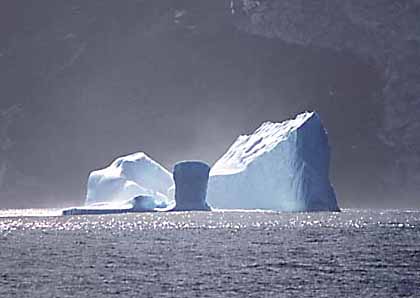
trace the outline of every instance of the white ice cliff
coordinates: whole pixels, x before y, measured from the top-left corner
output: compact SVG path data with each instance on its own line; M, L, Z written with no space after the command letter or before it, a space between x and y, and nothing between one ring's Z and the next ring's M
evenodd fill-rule
M339 211L334 190L330 184L329 175L330 149L326 132L317 113L313 112L305 112L294 119L280 123L265 122L253 134L240 136L229 149L214 165L211 170L210 175L207 200L212 207L225 209L234 208L257 209L268 209L284 211Z
M128 202L132 199L141 195L153 198L150 202L150 198L147 205L149 209L158 208L174 204L173 197L168 196L168 190L174 183L171 173L144 153L141 152L117 158L112 164L103 169L91 172L88 180L87 195L85 205L111 203L113 205L120 203Z

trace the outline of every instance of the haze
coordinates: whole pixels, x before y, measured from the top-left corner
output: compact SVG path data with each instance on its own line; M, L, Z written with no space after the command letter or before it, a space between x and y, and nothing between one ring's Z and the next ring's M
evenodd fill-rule
M84 200L87 177L90 171L105 166L118 156L142 150L171 170L176 161L187 159L201 159L211 164L220 157L239 134L250 133L264 121L282 121L306 110L318 110L328 131L332 148L332 181L335 186L339 203L343 207L412 208L420 206L414 189L408 189L398 198L388 189L385 175L394 151L380 139L383 116L381 97L384 86L382 70L378 65L351 52L287 43L279 39L255 35L239 30L232 19L229 1L161 1L54 1L33 2L15 1L2 1L0 12L0 108L2 112L1 158L4 166L0 182L0 208L57 207L81 204ZM401 191L402 183L392 186Z

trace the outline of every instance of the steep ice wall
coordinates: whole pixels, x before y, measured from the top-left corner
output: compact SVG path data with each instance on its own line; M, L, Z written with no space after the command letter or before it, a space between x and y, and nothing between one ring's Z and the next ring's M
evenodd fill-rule
M330 151L326 133L317 114L313 112L308 112L298 115L295 119L279 123L265 122L253 134L240 136L229 149L215 164L211 170L208 191L208 201L213 208L232 208L271 209L285 211L334 211L338 210L335 194L329 180L329 169Z
M184 161L176 164L174 168L175 192L176 207L175 207L174 211L190 211L194 210L199 211L209 211L211 210L206 201L208 183L210 168L206 163L198 161Z
M92 172L89 177L87 190L86 205L103 202L124 202L141 195L152 196L155 200L156 206L170 205L173 200L168 197L168 190L174 183L170 172L149 157L144 152L140 152L118 158L109 166L106 168Z

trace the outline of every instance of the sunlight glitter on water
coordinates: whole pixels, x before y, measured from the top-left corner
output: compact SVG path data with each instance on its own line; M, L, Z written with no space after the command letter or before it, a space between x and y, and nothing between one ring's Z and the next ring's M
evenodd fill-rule
M322 297L417 297L420 277L419 265L420 211L399 211L345 210L339 213L291 213L252 211L183 212L72 216L56 216L56 210L5 211L0 221L0 269L3 282L0 288L0 297L45 297L46 291L53 291L51 297L68 297L64 293L72 293L71 297L115 297L117 292L126 297L201 297L197 293L210 293L208 297L236 297L228 289L239 289L236 298L253 292L255 297L313 297L315 293L326 293ZM170 293L160 295L142 294L152 287L152 293ZM281 295L289 291L290 295Z
M0 218L11 217L41 217L56 216L60 216L62 211L62 209L54 208L33 208L29 209L0 209Z
M59 209L26 209L22 210L4 210L0 212L0 233L10 233L14 231L36 230L55 231L79 231L93 232L102 230L125 231L148 230L169 230L176 229L180 230L193 229L221 229L234 230L250 228L263 229L270 229L275 228L280 229L309 228L337 228L360 229L373 226L385 226L393 228L414 228L420 226L420 211L393 211L345 210L340 213L295 213L267 212L263 211L257 212L230 211L200 212L141 213L122 214L112 215L61 216Z

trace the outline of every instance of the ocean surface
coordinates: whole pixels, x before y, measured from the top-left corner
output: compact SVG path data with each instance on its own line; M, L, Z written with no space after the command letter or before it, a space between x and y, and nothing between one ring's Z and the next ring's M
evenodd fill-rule
M255 211L235 211L121 214L117 215L58 216L59 210L49 209L33 210L0 210L0 297L420 297L420 211L399 211L345 210L340 213L286 213Z

